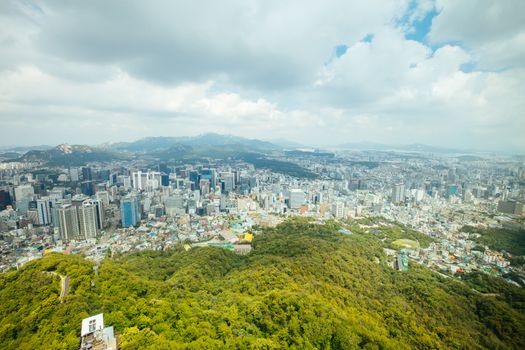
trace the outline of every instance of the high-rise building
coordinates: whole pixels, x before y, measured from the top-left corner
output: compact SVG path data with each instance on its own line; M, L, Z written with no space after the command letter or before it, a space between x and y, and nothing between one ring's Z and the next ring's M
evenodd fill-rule
M98 170L96 174L97 175L97 179L103 181L109 181L110 179L110 170L104 169L100 169L102 170Z
M97 213L96 206L90 201L85 201L82 205L77 208L78 214L78 218L80 230L80 236L86 239L91 238L95 238L97 234L98 230L97 217Z
M51 208L50 201L47 199L38 199L36 202L37 207L38 219L38 224L41 225L47 225L51 224Z
M165 202L166 212L167 215L173 216L177 214L181 214L185 212L184 203L184 199L182 195L178 193L175 193L175 194L171 196L166 198Z
M203 169L200 176L200 180L205 179L209 180L209 182L210 186L213 191L215 190L216 182L216 178L217 178L215 169Z
M153 191L157 189L161 186L162 182L162 174L159 172L147 172L137 171L132 173L132 184L134 189L139 190L145 190L149 192Z
M291 189L289 193L289 208L293 209L297 209L301 207L305 202L305 194L303 190L299 189Z
M404 201L405 195L405 185L401 183L394 185L394 186L392 190L392 202L395 203L399 203Z
M29 202L31 202L33 198L34 194L34 190L33 186L29 185L22 185L15 188L14 193L15 193L16 207L19 212L23 214L26 213L29 208Z
M165 187L169 186L169 175L166 173L162 173L161 176L161 185L163 186L167 186Z
M132 185L134 189L140 190L144 189L145 185L146 185L144 180L142 171L135 171L137 172L132 172L131 181L132 181Z
M331 211L332 215L336 218L343 218L344 216L344 207L345 209L344 203L340 202L337 202L332 204Z
M0 190L0 211L5 210L7 206L12 205L11 198L9 191L5 190Z
M31 199L34 195L34 189L32 185L21 185L17 187L14 189L15 199L17 201L21 199Z
M136 225L140 220L141 217L140 212L140 205L137 196L129 196L121 200L121 221L123 227L128 227Z
M82 176L84 181L89 181L93 180L92 171L93 170L89 167L82 167Z
M222 191L227 194L232 192L234 189L235 185L235 181L234 174L230 173L231 172L227 172L225 173L221 173L220 178L221 176L222 187Z
M500 212L509 214L522 215L524 210L524 206L523 204L513 200L503 200L498 202L497 210Z
M77 209L75 206L68 204L63 204L56 209L59 228L60 236L62 240L67 241L77 238L79 236L80 230L78 222Z
M160 188L162 181L162 174L159 172L149 172L147 173L146 174L146 191L151 192L156 190Z
M110 201L109 194L107 191L98 191L96 194L96 198L101 201L103 205L108 206Z
M201 178L201 179L199 182L199 187L202 195L206 195L209 194L210 190L210 183L208 179L205 179Z
M200 177L198 172L193 170L189 172L189 180L195 184L195 188L198 188L199 184L199 181Z
M93 181L83 181L81 184L81 193L87 196L93 196L95 193L95 185Z
M69 173L71 181L75 182L79 181L79 169L77 168L70 168L69 171Z

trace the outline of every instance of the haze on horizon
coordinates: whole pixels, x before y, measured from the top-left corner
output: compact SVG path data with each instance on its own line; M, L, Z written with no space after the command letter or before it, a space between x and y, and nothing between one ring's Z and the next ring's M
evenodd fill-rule
M148 136L185 136L211 132L263 139L285 139L306 144L327 145L365 141L389 144L423 143L436 146L525 153L525 2L480 0L366 1L197 1L185 2L159 1L79 1L0 1L0 110L1 146L69 143L86 144L134 140Z

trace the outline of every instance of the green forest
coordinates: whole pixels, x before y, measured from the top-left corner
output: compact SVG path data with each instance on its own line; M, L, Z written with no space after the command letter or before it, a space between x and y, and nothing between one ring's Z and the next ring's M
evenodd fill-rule
M113 325L120 338L120 349L525 349L525 293L517 287L479 275L469 276L463 281L443 277L425 268L412 265L409 271L396 271L387 266L382 248L394 239L405 238L401 232L386 240L377 235L355 232L346 236L338 232L339 226L332 222L321 224L296 219L287 221L274 228L261 229L253 240L253 252L243 257L219 248L176 249L162 252L147 251L104 259L95 275L93 269L94 264L78 255L52 254L29 263L19 270L0 274L0 343L3 349L77 349L82 318L103 312L106 325ZM45 271L71 276L71 287L63 303L59 303L60 277Z
M525 256L525 230L522 229L518 230L514 230L502 228L479 228L471 226L464 226L462 229L463 232L472 233L476 233L481 236L474 240L480 245L487 246L491 249L499 251L505 251L511 254L519 256Z

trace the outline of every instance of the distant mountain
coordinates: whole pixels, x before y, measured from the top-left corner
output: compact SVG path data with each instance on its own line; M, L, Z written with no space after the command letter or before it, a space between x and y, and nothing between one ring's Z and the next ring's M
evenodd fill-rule
M198 144L191 145L179 143L177 143L168 148L154 152L150 152L149 154L155 157L157 157L165 161L176 160L185 160L206 159L208 158L217 159L236 158L244 154L259 149L242 144L224 144L220 145Z
M432 146L421 144L395 145L391 145L378 143L368 142L358 142L356 143L348 143L335 146L339 149L372 150L389 151L393 150L411 152L439 153L458 153L465 152L457 149Z
M241 144L227 144L219 146L207 145L189 145L177 144L167 149L150 153L150 155L166 162L173 161L191 161L209 159L228 159L241 160L252 164L257 168L262 169L266 169L283 174L301 178L317 178L316 174L292 162L276 160L267 158L263 152L254 152L252 147Z
M124 142L104 145L104 147L119 151L138 152L149 153L149 152L165 150L177 145L194 146L224 146L239 145L250 149L262 151L279 149L280 147L272 143L255 139L251 139L235 136L210 133L189 137L148 137L132 142Z
M7 160L19 158L22 154L22 153L11 151L0 151L0 161L3 160Z
M38 145L36 146L26 146L6 147L0 147L0 151L3 152L14 152L22 154L32 150L48 150L53 148L53 146L47 145Z
M84 145L75 145L61 144L52 149L44 150L32 150L17 158L11 161L30 162L37 162L49 165L82 165L88 162L107 162L119 159L123 159L122 155L110 151Z

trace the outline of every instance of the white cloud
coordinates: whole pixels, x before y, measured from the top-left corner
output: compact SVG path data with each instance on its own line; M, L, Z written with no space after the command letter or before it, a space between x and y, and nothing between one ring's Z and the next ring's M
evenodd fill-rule
M524 24L525 2L519 0L511 1L471 0L456 1L452 0L438 0L436 5L439 15L433 19L432 28L429 34L429 39L434 43L439 43L455 41L462 43L471 50L476 61L481 69L488 70L495 70L506 69L519 66L523 67L525 63L525 28Z
M491 2L451 1L375 1L360 3L344 1L261 1L193 2L182 5L169 1L151 3L120 1L59 2L13 1L0 3L0 42L6 49L0 59L0 125L10 131L0 143L91 143L139 138L144 136L197 134L210 131L264 138L285 138L306 143L331 144L342 142L365 141L408 143L418 142L455 147L525 150L524 130L525 32L521 17L522 1ZM427 43L405 39L414 22L422 19L435 7L439 14L433 20ZM347 53L330 61L335 45L348 45ZM368 34L374 34L371 42L359 41Z

